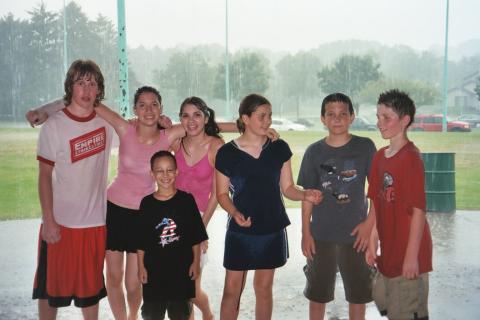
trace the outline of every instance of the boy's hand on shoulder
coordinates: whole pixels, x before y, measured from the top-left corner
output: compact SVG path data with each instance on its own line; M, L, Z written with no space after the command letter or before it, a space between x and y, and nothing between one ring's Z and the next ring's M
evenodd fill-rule
M145 267L141 266L141 267L139 266L138 272L138 276L140 281L142 284L146 284L148 281L148 273Z
M314 204L315 205L319 204L323 199L323 194L320 190L314 189L305 189L304 192L304 200L308 201Z
M189 271L189 275L191 279L192 280L196 280L198 277L200 273L200 266L199 262L195 262L195 260L190 266Z
M42 239L48 243L48 244L52 244L57 242L61 239L60 228L58 224L54 221L50 221L48 222L44 221L43 223L42 232Z
M306 232L302 233L302 252L305 257L310 260L313 260L313 256L315 253L315 242L310 232Z
M419 270L418 259L415 257L409 258L411 257L406 256L405 257L402 269L402 276L410 280L417 278L419 275Z
M357 250L357 252L364 251L367 249L369 242L371 231L371 230L365 222L362 222L356 226L353 230L350 235L352 236L356 236L356 239L354 243L353 248Z

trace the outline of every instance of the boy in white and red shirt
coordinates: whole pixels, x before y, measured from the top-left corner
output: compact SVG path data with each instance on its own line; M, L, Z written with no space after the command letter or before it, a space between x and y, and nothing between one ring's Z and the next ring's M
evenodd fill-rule
M75 306L82 308L83 317L87 319L98 318L98 303L106 294L103 276L103 265L105 253L106 233L105 221L108 166L113 130L106 122L95 113L94 108L104 97L104 83L103 76L98 66L91 60L77 60L72 63L65 79L65 108L49 117L41 129L38 142L37 155L39 162L39 194L42 212L42 222L39 239L38 265L36 273L33 294L33 299L39 299L39 318L55 318L57 308L70 305L73 299Z

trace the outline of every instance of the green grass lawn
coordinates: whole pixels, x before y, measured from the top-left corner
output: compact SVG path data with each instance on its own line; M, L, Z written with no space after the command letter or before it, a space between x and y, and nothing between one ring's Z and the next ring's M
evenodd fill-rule
M0 201L1 205L0 220L32 218L40 216L40 210L37 191L37 184L38 164L36 158L36 141L39 129L25 128L0 128ZM480 210L480 198L477 194L480 190L480 131L468 133L409 133L409 137L415 142L422 152L454 152L456 164L456 193L457 209L470 210ZM288 142L294 154L292 160L293 174L296 179L303 154L308 145L325 136L326 132L314 131L308 132L281 132L282 138ZM356 134L372 138L378 148L386 144L377 132L352 132ZM111 156L110 177L114 175L116 168L116 156ZM286 204L290 207L298 207L298 203L286 200ZM227 142L235 136L227 133L224 137Z

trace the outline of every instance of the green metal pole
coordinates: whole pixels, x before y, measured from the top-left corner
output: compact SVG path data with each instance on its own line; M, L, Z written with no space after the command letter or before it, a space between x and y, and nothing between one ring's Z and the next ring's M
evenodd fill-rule
M118 37L119 71L120 100L119 102L120 106L120 112L123 117L131 117L131 111L129 105L129 96L128 73L128 59L127 54L126 31L125 6L125 0L117 0Z
M66 74L68 70L68 62L67 43L67 36L66 17L66 13L65 0L63 2L63 41L63 53L64 73Z
M447 125L448 101L448 32L449 26L448 28L449 18L449 0L446 0L446 11L445 34L445 38L444 59L443 82L443 110L442 131L446 133L448 128Z
M228 25L228 0L225 0L225 28L226 32L225 47L225 85L226 97L225 114L225 118L230 121L230 87L229 66L229 56Z

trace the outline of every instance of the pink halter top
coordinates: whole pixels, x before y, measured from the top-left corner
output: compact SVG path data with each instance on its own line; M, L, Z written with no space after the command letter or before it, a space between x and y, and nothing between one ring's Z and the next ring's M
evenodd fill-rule
M211 165L208 158L208 152L196 163L192 166L189 166L186 162L183 149L181 146L175 154L175 156L179 173L176 179L176 188L187 192L193 195L199 210L202 214L207 208L208 202L212 189L214 168Z

